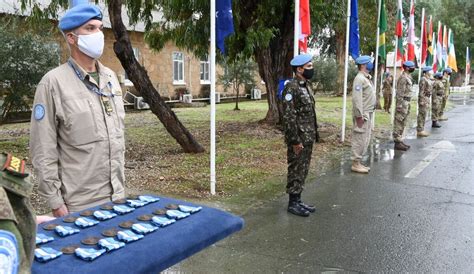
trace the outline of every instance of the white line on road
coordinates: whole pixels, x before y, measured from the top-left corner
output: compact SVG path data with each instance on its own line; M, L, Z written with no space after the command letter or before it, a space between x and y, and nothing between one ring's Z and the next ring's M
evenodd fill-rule
M416 178L433 160L437 158L442 151L438 150L440 151L433 151L429 154L419 163L405 175L405 178Z

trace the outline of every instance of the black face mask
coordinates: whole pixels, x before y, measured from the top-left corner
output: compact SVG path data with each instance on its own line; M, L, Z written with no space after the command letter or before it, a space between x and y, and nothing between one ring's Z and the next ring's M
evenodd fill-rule
M415 69L413 68L409 68L408 71L410 73L414 72Z
M304 71L302 75L305 79L309 80L313 78L314 74L314 69L304 69Z

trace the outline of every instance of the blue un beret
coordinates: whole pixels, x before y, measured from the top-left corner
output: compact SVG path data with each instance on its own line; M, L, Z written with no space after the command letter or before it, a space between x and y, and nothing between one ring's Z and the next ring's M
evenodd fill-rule
M443 72L448 73L452 73L452 69L448 67L446 68L445 68Z
M414 62L412 61L405 61L403 64L403 66L410 68L414 68L415 66Z
M422 71L424 72L428 72L432 70L433 69L432 66L427 66L423 67Z
M94 5L90 5L87 0L74 0L72 6L59 21L59 29L62 31L72 30L77 28L81 26L90 20L95 19L102 20L102 12L98 7Z
M291 66L296 67L302 66L311 61L313 56L310 54L301 54L296 56L291 60L290 64Z
M368 63L372 61L372 58L371 57L366 55L361 55L363 56L360 56L355 60L356 64L361 65L367 64Z
M442 78L442 73L440 72L436 72L434 75L435 78Z

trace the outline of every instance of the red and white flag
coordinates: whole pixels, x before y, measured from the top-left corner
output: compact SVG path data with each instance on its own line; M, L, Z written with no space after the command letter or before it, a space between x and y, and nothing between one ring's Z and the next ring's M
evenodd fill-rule
M407 49L408 47L407 54L407 60L411 61L415 61L415 21L414 17L415 11L414 0L411 0L410 9L409 24L407 42Z
M299 31L300 31L298 39L299 41L299 47L301 52L307 52L308 37L311 33L310 17L310 13L309 0L300 0L300 5L299 9L300 13L299 18Z

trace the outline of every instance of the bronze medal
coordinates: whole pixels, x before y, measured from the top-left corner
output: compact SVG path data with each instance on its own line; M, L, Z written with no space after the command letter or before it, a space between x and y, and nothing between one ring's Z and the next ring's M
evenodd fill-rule
M175 210L178 209L178 205L176 204L170 204L166 205L166 208L171 210Z
M70 245L72 246L67 246L62 248L61 251L62 253L70 255L70 254L74 254L76 249L79 248L79 245Z
M133 221L126 221L121 223L120 222L119 227L126 229L131 228L134 223Z
M64 217L63 222L68 223L72 223L76 221L77 219L77 217L71 216L65 218Z
M145 214L145 215L138 216L137 219L141 221L149 221L151 220L153 216L149 214Z
M91 210L86 210L82 212L81 211L80 216L86 217L90 217L89 216L93 215L93 211Z
M153 214L158 215L166 215L166 210L164 209L158 209L154 211L153 210Z
M50 224L43 226L43 229L50 231L55 229L59 224Z
M101 238L97 237L90 237L86 238L82 240L81 239L81 243L82 243L86 245L96 245Z
M111 229L106 230L101 233L103 236L110 237L115 237L117 235L118 231L119 230L115 228L111 228Z
M102 102L105 110L108 115L109 115L113 112L113 108L110 100L109 97L105 96L100 97L102 98Z
M113 209L113 205L109 204L104 204L106 205L102 205L100 208L103 210L112 210Z
M115 203L113 204L125 204L127 202L126 199L119 199L111 202Z

